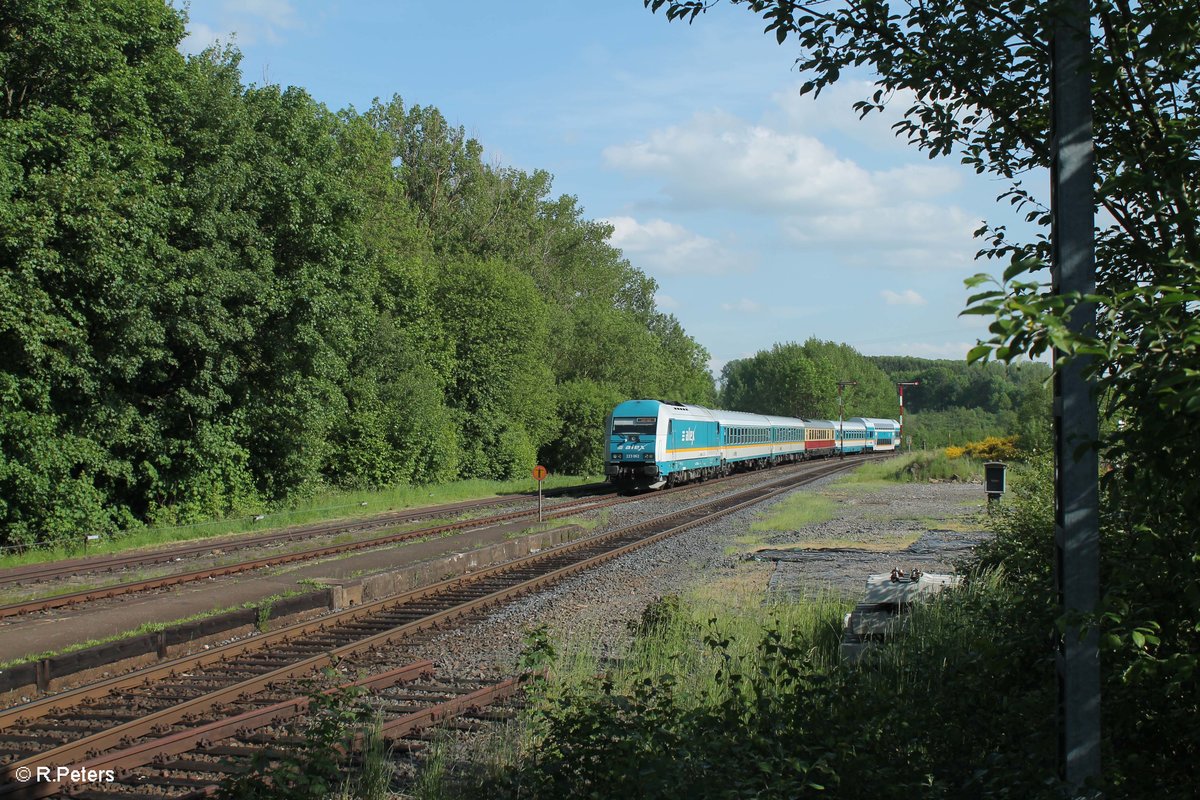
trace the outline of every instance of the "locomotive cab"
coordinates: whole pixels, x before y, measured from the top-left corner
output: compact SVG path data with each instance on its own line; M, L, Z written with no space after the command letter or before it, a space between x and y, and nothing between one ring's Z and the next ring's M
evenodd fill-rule
M659 424L658 403L653 401L630 401L618 405L613 412L608 425L604 472L611 482L632 486L646 486L653 488L661 480L659 467L656 462L656 448Z

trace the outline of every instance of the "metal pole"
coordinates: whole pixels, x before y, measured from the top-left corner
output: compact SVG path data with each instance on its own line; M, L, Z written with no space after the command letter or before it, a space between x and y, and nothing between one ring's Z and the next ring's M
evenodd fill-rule
M903 381L897 382L899 397L900 413L899 424L900 428L898 434L898 447L903 444L904 414L903 392L904 386L919 386L919 379L912 381Z
M1067 624L1058 645L1057 664L1058 681L1059 761L1061 776L1074 790L1100 777L1100 687L1097 625L1082 626L1080 616L1094 612L1099 596L1098 459L1094 445L1098 438L1097 407L1091 384L1084 374L1088 360L1076 358L1060 365L1063 354L1056 347L1054 389L1055 447L1055 580L1062 614ZM1053 27L1051 47L1051 153L1052 278L1054 295L1095 292L1094 229L1094 164L1090 64L1090 12L1088 0L1065 0ZM1087 302L1076 307L1067 321L1069 331L1086 334L1094 333L1095 305Z
M841 450L840 457L844 459L845 451L844 437L843 410L843 387L857 385L858 381L838 381L837 383L839 406L839 437L841 445Z
M543 504L542 481L538 479L538 520L540 524L543 520Z

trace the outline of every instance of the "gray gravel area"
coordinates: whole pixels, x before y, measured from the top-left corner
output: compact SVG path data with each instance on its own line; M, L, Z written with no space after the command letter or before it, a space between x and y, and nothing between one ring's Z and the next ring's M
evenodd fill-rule
M916 566L923 572L955 572L955 564L968 557L972 549L990 535L986 530L982 484L961 483L895 484L865 491L832 487L826 493L837 501L835 518L780 535L773 544L786 546L812 542L850 540L862 545L821 549L787 548L761 550L755 557L774 563L769 592L775 597L790 598L831 590L851 597L861 592L867 575L889 572L898 567L907 571ZM902 537L918 536L916 541L902 549L879 552L871 550Z
M797 550L765 551L752 556L738 550L737 538L745 536L752 522L790 494L644 548L538 594L507 605L470 625L427 638L407 649L412 656L433 659L439 668L459 675L477 677L512 674L528 630L545 624L553 636L591 642L599 658L619 658L628 642L630 623L638 621L647 605L668 594L684 594L703 586L710 596L724 584L761 586L764 603L830 589L855 597L861 594L868 575L916 565L927 571L951 571L954 562L985 537L980 520L983 492L981 484L896 484L879 488L839 487L834 476L795 491L823 493L836 501L834 519L774 536L768 545L787 546L810 540L853 537L858 541L882 541L903 532L920 532L917 542L900 552L873 552L852 548L821 552ZM608 510L607 528L697 503L695 495L680 495L651 502L631 504ZM764 482L777 479L778 473L746 478Z

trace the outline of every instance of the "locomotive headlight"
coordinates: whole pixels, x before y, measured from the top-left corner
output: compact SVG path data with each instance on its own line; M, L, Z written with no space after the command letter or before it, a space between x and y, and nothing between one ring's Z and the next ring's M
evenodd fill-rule
M612 453L611 455L611 459L614 460L621 460L624 456L620 453Z
M643 459L653 461L654 459L654 454L652 453L646 453L644 454L643 455Z

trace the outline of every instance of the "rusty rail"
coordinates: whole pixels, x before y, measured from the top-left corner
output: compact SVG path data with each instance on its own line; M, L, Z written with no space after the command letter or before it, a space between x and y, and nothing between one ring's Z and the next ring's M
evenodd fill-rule
M126 583L0 606L0 619L139 592L148 591L301 561L310 560L417 539L470 528L476 528L536 515L536 510L525 510L427 528L374 537L358 541L307 549L290 553ZM633 498L619 498L614 493L598 500L586 499L561 504L542 516L550 519L593 510L618 502L627 502Z
M63 706L72 706L121 689L163 681L180 670L194 671L255 651L304 645L304 636L324 636L316 646L322 649L338 640L337 626L382 624L385 630L363 637L359 628L350 628L349 642L310 657L300 659L183 702L176 702L163 709L12 762L0 769L3 778L11 780L20 769L75 762L91 753L111 749L149 725L169 725L215 709L231 699L252 694L266 686L287 681L348 656L400 640L421 631L533 591L658 540L750 506L802 484L856 466L840 463L748 490L615 531L567 544L505 564L353 609L318 622L301 623L243 642L236 642L214 650L8 710L0 715L0 730L8 730L21 720L47 716ZM406 613L414 618L399 625L368 621L373 615L384 615L388 609Z
M268 706L159 737L153 736L154 726L148 722L141 727L144 740L73 765L73 769L83 773L99 774L110 771L115 775L122 775L132 770L235 738L303 716L311 704L308 696L298 696ZM524 683L525 678L510 678L385 721L380 730L386 741L391 741L472 710L479 709L514 695ZM424 660L345 684L341 688L356 687L379 690L430 678L434 672L432 662ZM33 800L51 796L89 781L56 781L16 784L0 790L0 796L12 800ZM214 782L211 786L198 787L199 794L209 794L218 785ZM360 733L351 740L352 749L361 745L363 738ZM152 776L138 785L155 785ZM436 687L422 687L425 691L437 691Z

